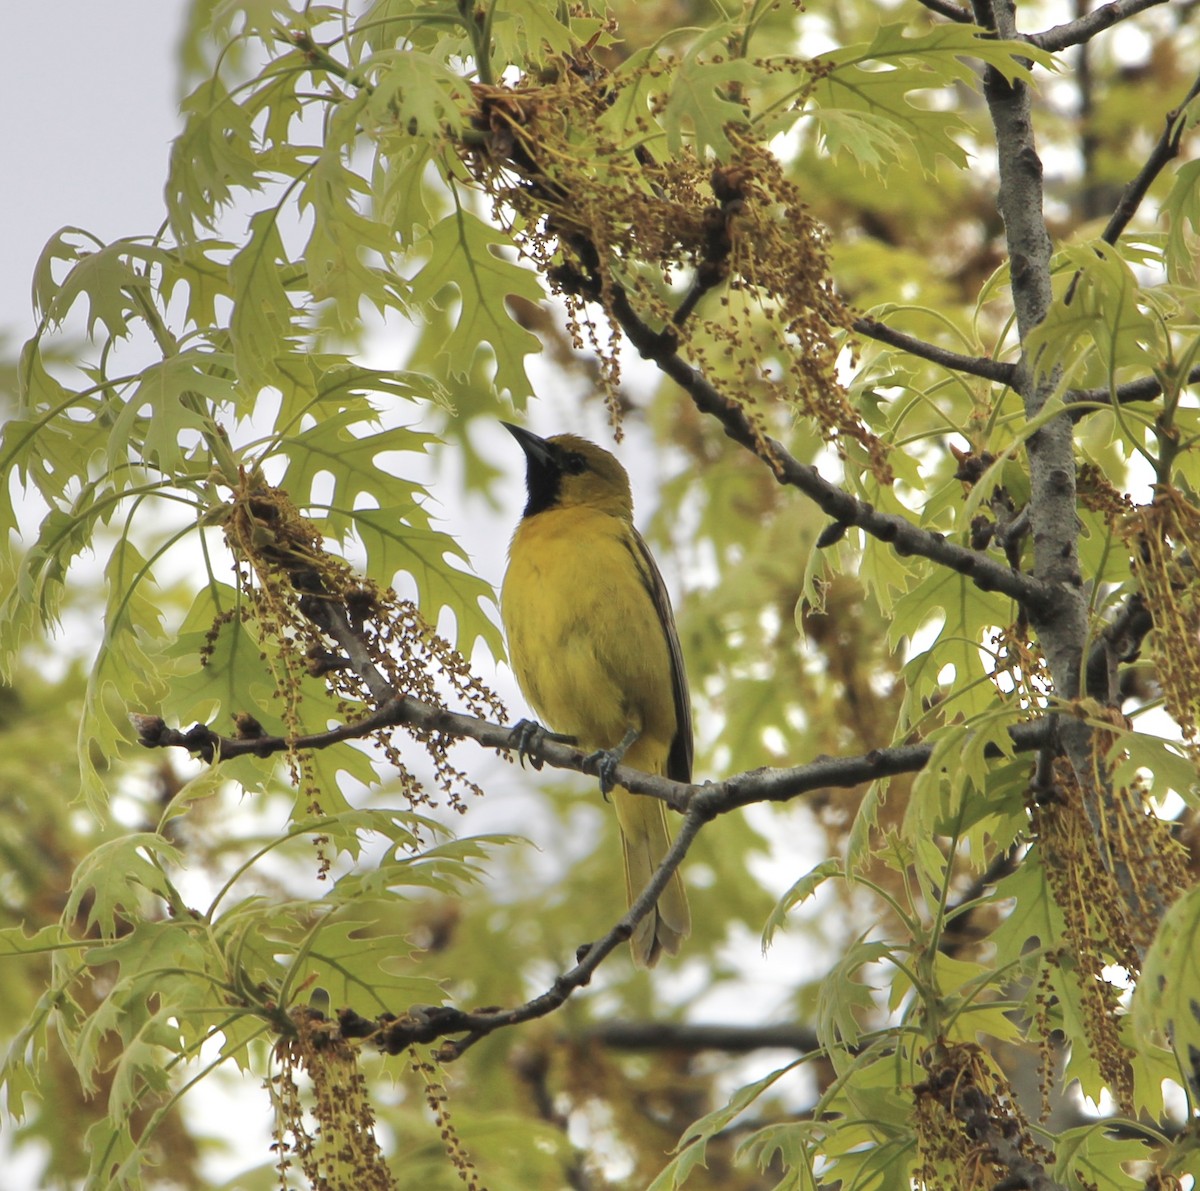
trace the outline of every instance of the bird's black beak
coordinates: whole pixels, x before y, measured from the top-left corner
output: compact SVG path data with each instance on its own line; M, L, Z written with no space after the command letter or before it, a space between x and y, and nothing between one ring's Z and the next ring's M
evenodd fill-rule
M514 436L526 456L526 485L528 498L524 512L524 516L531 516L554 505L558 498L562 481L562 469L561 454L550 442L523 428L503 421L503 426Z
M556 460L552 447L545 439L522 427L504 421L500 422L515 438L530 462L542 468L554 468Z

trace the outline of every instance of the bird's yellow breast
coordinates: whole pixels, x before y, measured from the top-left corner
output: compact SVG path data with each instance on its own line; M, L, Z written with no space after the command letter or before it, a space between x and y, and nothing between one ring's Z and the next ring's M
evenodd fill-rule
M661 773L676 729L671 660L666 634L649 591L632 526L620 516L577 506L545 510L520 522L510 546L509 564L501 592L501 611L514 673L535 714L552 730L576 736L581 748L594 749L615 747L631 727L642 734L626 758L631 765Z

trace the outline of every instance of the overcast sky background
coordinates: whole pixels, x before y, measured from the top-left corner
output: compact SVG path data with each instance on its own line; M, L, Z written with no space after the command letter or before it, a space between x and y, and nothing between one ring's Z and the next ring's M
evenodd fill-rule
M101 5L92 0L57 0L53 3L7 4L0 20L7 46L5 69L0 73L0 156L7 179L0 190L0 324L9 340L25 341L34 327L30 293L33 269L45 243L64 225L80 225L106 240L155 230L165 213L162 190L170 141L177 128L177 45L185 6L175 0L121 0Z

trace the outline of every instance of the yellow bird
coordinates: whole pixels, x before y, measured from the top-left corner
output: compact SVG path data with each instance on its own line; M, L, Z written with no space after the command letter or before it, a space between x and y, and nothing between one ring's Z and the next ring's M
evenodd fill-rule
M600 773L621 759L635 769L690 782L693 749L690 701L678 638L666 589L654 560L632 521L632 498L627 472L611 453L580 437L563 434L546 439L504 422L526 454L528 501L511 543L501 597L501 611L511 663L522 692L540 720L557 733L574 737L580 748L608 753ZM611 793L622 837L627 893L630 902L639 894L671 845L664 803L615 786ZM678 872L660 896L656 910L641 921L630 940L635 963L653 967L663 951L674 955L690 929L690 913Z

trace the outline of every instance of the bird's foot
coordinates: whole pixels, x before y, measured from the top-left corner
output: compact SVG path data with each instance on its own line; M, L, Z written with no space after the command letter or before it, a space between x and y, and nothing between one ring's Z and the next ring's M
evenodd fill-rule
M568 744L575 744L575 737L552 732L534 720L521 719L511 729L509 737L511 746L515 748L522 765L528 760L532 768L539 771L543 766L542 747L547 740Z
M629 747L637 738L639 734L636 729L629 729L621 742L615 748L596 750L585 759L585 768L590 769L594 768L599 777L602 795L607 796L616 783L615 778L615 771L622 761Z

